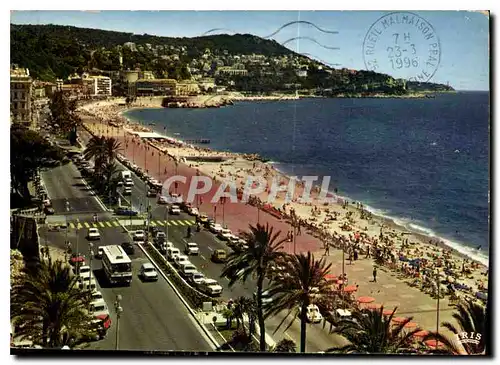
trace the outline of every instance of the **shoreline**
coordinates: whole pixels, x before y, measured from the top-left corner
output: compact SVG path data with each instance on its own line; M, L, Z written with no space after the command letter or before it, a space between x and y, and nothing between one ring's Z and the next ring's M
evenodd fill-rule
M378 224L377 226L384 226L393 230L411 232L411 237L416 239L420 243L427 246L433 247L437 246L444 249L452 251L457 257L469 259L487 268L489 265L489 256L485 256L484 258L476 257L473 252L466 252L474 249L467 244L453 241L444 237L429 235L418 231L397 222L398 218L385 216L370 210L370 214ZM182 145L187 149L193 148L199 151L215 154L226 155L229 159L240 160L245 160L247 156L241 153L224 151L218 151L205 147L198 147L187 144ZM132 105L131 107L123 107L117 114L128 121L129 126L135 125L140 126L144 130L154 131L155 129L138 122L123 115L127 111L137 109L162 108L157 106L150 106L144 105L136 106ZM281 178L288 180L290 178L284 172L273 168L274 172L280 175ZM272 166L273 161L269 161L263 162L262 156L258 160L260 164ZM349 197L345 196L340 198L349 202L356 203L360 203ZM204 163L206 165L212 164L219 165L223 165L225 161L218 162ZM188 160L181 161L192 167L194 161ZM161 149L153 142L149 141L148 144L157 149ZM171 136L165 135L165 137L175 140L178 139ZM181 156L170 155L172 157L177 158ZM253 158L252 162L257 161ZM156 133L164 135L164 133ZM200 167L200 171L204 170Z

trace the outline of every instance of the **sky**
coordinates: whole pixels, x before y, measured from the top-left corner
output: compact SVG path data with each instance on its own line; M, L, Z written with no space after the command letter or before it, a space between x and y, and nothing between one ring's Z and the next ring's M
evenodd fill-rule
M344 67L357 70L372 69L363 55L367 52L365 37L370 30L381 31L384 27L378 19L385 16L382 20L392 18L397 21L398 15L380 11L12 11L11 24L57 24L154 35L176 37L192 37L206 34L235 33L248 33L273 39L294 51L305 54L337 68ZM448 84L458 90L489 90L489 18L483 14L476 12L454 11L415 11L416 18L429 25L437 43L431 43L416 26L396 24L390 27L379 36L375 55L378 72L387 73L395 77L413 78L420 74L431 49L439 55L426 67L426 75L432 76L428 81ZM401 43L406 35L413 45L412 56L405 59L403 54L398 61L394 52L396 37ZM283 28L276 33L278 29L291 22L296 22ZM411 50L403 47L398 50L405 52ZM404 15L411 17L411 14L400 14L399 19Z

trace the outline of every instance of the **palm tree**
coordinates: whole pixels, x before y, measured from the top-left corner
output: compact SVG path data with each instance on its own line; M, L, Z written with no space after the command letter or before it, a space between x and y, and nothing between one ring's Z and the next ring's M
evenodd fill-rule
M332 298L333 294L332 288L333 282L324 278L329 272L331 264L326 264L325 258L316 261L309 251L307 254L297 254L289 256L284 262L286 275L282 275L276 276L268 291L268 295L273 298L272 302L266 313L266 317L277 314L287 309L288 311L276 330L282 325L292 312L295 312L294 317L287 328L288 329L296 318L300 315L301 327L300 352L305 352L306 344L306 339L307 309L310 304L322 304Z
M106 147L106 137L102 136L93 136L89 141L85 149L84 154L85 159L89 160L94 158L95 174L101 177L102 170L104 165L107 160L106 155L107 154Z
M286 353L295 353L296 351L296 345L294 341L289 339L281 339L283 340L279 341L273 351L273 352Z
M110 137L105 139L105 152L106 154L108 164L112 162L116 159L119 149L120 151L122 147L120 142L115 139L114 137Z
M241 296L236 299L233 305L233 314L237 321L237 330L242 324L242 332L246 335L245 323L244 319L246 314L249 320L249 331L248 336L250 337L253 335L255 326L254 324L257 316L256 304L254 299Z
M23 281L13 285L11 289L11 317L20 329L15 334L21 338L31 338L36 343L40 343L44 347L60 347L65 333L82 335L86 331L91 331L93 319L87 310L91 299L90 291L78 289L77 277L73 276L68 265L59 260L54 262L50 258L46 261L40 261L36 266L23 269Z
M461 354L476 355L485 353L485 338L487 322L486 319L486 309L482 304L470 301L465 302L461 302L458 307L456 312L451 316L457 321L457 326L449 322L440 323L455 335L453 339L440 333L431 333L423 340L431 339L435 339L443 343L444 347L441 351L438 348L436 352L444 352L450 354ZM471 338L477 341L466 341ZM465 333L465 338L460 337Z
M279 237L281 232L274 233L273 228L268 225L262 225L258 224L255 226L249 225L249 231L241 233L241 237L247 241L247 248L238 249L230 254L226 263L222 271L221 277L225 277L229 279L229 287L231 287L238 281L244 282L251 276L256 277L257 281L256 295L257 309L257 316L260 329L260 351L266 351L265 330L265 326L263 310L262 295L264 284L264 280L271 266L277 259L283 255L280 251L286 239Z
M391 354L416 352L412 349L413 339L413 335L422 329L405 330L405 325L412 320L412 317L406 318L403 322L396 324L391 322L396 309L388 316L383 315L383 306L378 310L357 310L353 312L351 317L342 319L336 323L337 327L331 332L338 333L350 343L342 347L329 348L326 352L336 352L366 354Z

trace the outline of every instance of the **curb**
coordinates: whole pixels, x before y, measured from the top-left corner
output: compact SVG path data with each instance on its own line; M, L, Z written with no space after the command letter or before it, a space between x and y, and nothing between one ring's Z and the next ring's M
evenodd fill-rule
M94 198L104 211L109 212L113 212L113 210L108 208L107 207L102 201L99 197L88 184L85 178L83 177L82 176L81 180L85 186L88 190L86 191L90 192L92 197Z
M141 250L155 267L157 270L167 282L184 305L194 320L204 333L204 335L213 343L211 343L213 350L217 350L221 345L217 342L206 328L198 319L194 311L188 304L179 292L175 286L168 278L165 274L158 266L145 250L139 242L137 244Z

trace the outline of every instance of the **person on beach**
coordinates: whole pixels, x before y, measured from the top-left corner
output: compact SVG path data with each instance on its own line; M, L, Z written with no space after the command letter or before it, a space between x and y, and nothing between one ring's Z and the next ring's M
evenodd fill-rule
M330 246L328 242L326 242L325 245L325 251L324 256L328 256L327 255L329 256L330 251L329 253Z
M372 272L373 276L373 282L377 282L376 278L377 276L377 269L375 266L373 269L373 274Z

